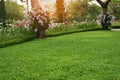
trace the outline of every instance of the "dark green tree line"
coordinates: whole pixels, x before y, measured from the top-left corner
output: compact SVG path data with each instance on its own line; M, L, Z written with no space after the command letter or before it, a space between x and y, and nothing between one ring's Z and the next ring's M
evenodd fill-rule
M5 27L6 25L5 26L6 14L5 4L4 0L0 0L0 23L1 21L3 25L1 26Z

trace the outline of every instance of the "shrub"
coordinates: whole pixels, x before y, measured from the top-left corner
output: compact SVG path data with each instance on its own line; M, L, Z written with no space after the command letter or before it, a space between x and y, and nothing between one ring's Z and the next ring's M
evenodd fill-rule
M33 32L27 30L26 28L22 27L16 27L18 28L14 27L10 27L8 28L4 28L0 29L0 47L10 46L8 45L10 45L19 43L27 41L35 38L36 36L37 35Z
M17 4L15 1L11 0L6 0L5 2L6 14L6 18L9 19L13 19L17 20L25 18L24 17L24 6Z
M96 21L99 25L103 26L103 29L108 29L108 27L112 25L112 24L115 20L116 17L112 15L113 14L108 12L107 14L103 15L99 15L97 20Z
M78 23L66 25L64 24L59 24L54 27L49 29L46 31L48 37L49 36L53 36L66 34L73 33L77 32L84 31L94 30L101 29L101 26L97 25L94 21L93 23L87 22L81 22L83 23Z
M50 21L49 14L46 12L40 9L33 9L28 13L27 18L27 24L29 25L25 26L31 30L36 32L39 38L44 38L45 36L45 30L49 27L50 23Z

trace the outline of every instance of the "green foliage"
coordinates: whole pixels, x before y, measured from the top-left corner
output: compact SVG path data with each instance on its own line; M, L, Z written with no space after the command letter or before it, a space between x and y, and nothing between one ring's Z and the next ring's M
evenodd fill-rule
M36 34L27 30L23 27L17 27L19 28L13 27L9 27L11 28L4 28L0 29L0 47L4 47L15 44L27 41L35 38L36 36Z
M6 19L6 15L5 4L4 0L0 0L0 19Z
M27 30L23 27L20 27L16 28L12 27L10 28L0 29L0 47L3 47L11 45L18 43L24 42L35 38L36 36L37 35L33 32ZM79 32L85 31L98 30L102 28L95 23L76 23L78 24L66 25L62 25L64 24L58 25L56 27L46 30L46 35L47 37L54 36L69 34Z
M120 21L116 21L111 25L114 26L120 26Z
M24 17L24 7L21 5L20 5L13 1L9 0L8 0L5 2L6 12L6 18L9 19L17 19L17 20L25 18Z
M79 0L74 0L76 1L71 1L67 7L68 14L69 12L71 15L71 19L74 20L81 22L82 21L88 20L92 20L96 19L97 16L100 12L101 14L101 9L98 5L94 4L89 4L89 1L83 0L85 1Z
M101 29L101 26L100 26L95 23L84 22L82 23L78 23L67 25L62 24L58 25L55 27L47 30L46 32L47 36L54 36L67 34L74 33L78 32L85 31L97 30Z
M6 11L5 4L4 0L0 0L0 23L2 23L2 25L0 25L0 26L5 27L6 25L5 26L6 15Z
M87 9L87 16L85 16L85 19L91 20L95 20L97 18L98 14L99 14L103 11L102 10L98 5L94 4L90 5L89 5Z
M116 21L112 24L112 28L120 29L120 21Z
M36 40L28 42L22 44L9 47L0 49L0 79L3 80L120 80L120 32L106 31L93 31L89 32L85 32L74 34L55 37L46 38L45 40Z
M109 10L113 12L113 13L116 17L117 20L120 20L120 0L112 0L110 4L109 5Z

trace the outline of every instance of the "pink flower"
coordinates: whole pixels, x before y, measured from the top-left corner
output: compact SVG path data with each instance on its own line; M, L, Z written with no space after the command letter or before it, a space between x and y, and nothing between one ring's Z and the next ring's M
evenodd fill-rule
M38 19L39 21L39 15L35 17Z
M38 15L36 13L35 10L32 14L34 17Z
M41 13L41 10L39 8L38 13Z
M96 20L97 24L100 25L101 25L101 20Z
M44 15L47 17L48 15L45 13Z
M46 23L47 21L47 20L44 16L39 16L44 20L45 20Z
M36 19L32 18L33 21Z

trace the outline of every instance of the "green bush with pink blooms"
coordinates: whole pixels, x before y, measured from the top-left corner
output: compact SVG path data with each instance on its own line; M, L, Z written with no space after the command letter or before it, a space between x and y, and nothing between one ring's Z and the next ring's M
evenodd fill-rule
M44 11L40 9L33 9L29 12L27 12L26 18L26 22L24 26L28 29L36 32L39 39L40 38L44 38L45 36L45 30L48 29L49 25L50 27L50 18L48 13L46 12L48 11Z

